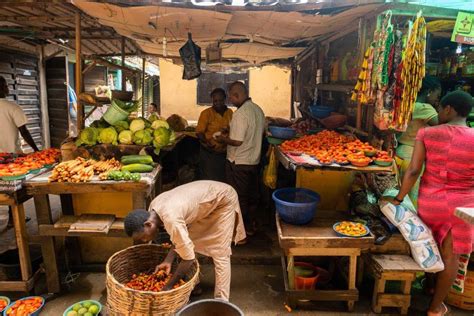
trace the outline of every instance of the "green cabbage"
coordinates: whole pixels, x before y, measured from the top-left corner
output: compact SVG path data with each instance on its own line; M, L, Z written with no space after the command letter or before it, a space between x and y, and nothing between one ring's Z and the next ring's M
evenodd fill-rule
M153 134L153 138L155 141L154 143L156 148L160 148L165 146L169 144L170 138L170 132L167 128L163 127L160 127L154 131Z
M132 138L133 134L130 130L123 130L125 131L121 131L118 136L118 140L120 144L132 144L133 142Z
M135 144L140 145L148 145L153 141L153 137L149 131L145 130L140 130L136 132L133 135L132 139Z
M99 119L101 120L96 120L91 123L90 126L90 127L99 128L106 128L110 126L104 119Z
M76 144L77 146L84 145L89 145L91 146L96 144L99 133L98 129L91 127L87 127L81 131L79 136L77 140L76 139Z
M153 122L151 126L151 128L155 130L159 128L160 127L166 127L164 128L168 129L170 128L168 122L167 122L163 120L157 120L153 121Z
M145 122L140 118L139 118L131 121L129 129L134 133L141 130L145 129Z
M114 122L113 126L116 130L119 133L125 130L128 130L129 128L129 123L126 121L119 121L115 123Z
M110 128L105 128L101 131L100 131L98 139L100 143L105 144L112 144L117 145L117 139L118 135L116 130L112 127L108 127Z

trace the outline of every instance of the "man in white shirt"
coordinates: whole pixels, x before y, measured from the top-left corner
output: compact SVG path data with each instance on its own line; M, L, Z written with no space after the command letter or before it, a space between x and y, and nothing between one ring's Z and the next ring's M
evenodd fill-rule
M2 136L0 139L0 152L15 153L21 152L21 149L19 139L19 132L27 143L31 146L34 151L38 151L38 149L27 128L26 129L27 118L20 106L13 102L6 99L9 93L8 85L4 77L0 76L0 124Z
M172 190L162 193L151 202L148 212L144 210L135 210L128 214L124 221L125 232L136 241L144 243L152 241L156 238L160 226L163 226L169 235L173 246L164 261L155 270L164 270L170 274L172 264L177 256L181 259L169 282L165 287L165 290L170 289L191 267L195 259L195 252L207 256L212 257L215 268L215 285L214 298L229 300L231 275L231 243L245 239L245 231L239 206L237 194L231 186L217 181L197 181L179 186Z
M227 150L226 175L227 182L237 191L239 199L240 206L244 219L247 235L251 236L255 233L254 228L254 218L259 201L258 188L259 165L264 131L265 117L262 109L249 98L248 90L244 84L240 82L234 82L229 89L229 99L237 108L233 115L230 125L230 133L219 136L217 140L228 145Z

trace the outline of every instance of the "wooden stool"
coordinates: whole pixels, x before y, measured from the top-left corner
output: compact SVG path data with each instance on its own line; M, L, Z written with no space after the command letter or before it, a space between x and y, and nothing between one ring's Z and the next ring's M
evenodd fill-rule
M418 264L409 256L403 255L369 255L369 266L374 274L375 280L372 302L372 307L375 313L381 313L383 307L396 307L400 308L403 315L407 314L411 299L410 290L411 292L411 286L416 277L416 273L422 271ZM385 293L385 287L386 281L401 281L400 293L397 294Z

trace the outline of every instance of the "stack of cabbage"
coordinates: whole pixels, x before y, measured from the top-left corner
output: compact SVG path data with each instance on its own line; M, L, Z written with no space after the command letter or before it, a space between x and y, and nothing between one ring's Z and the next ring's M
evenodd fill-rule
M76 142L77 146L84 145L92 146L98 143L103 144L132 144L148 146L152 144L155 148L155 153L158 154L160 149L175 142L175 132L171 129L166 121L160 119L156 116L152 115L148 120L144 118L137 118L130 121L121 121L117 122L112 126L107 126L108 124L102 121L96 123L82 130Z

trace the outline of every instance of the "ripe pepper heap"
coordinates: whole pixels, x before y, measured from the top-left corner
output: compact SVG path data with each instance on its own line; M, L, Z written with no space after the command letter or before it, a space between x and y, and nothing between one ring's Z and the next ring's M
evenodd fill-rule
M129 282L125 283L125 286L135 290L143 291L147 291L160 292L172 277L172 274L166 274L166 272L162 270L152 274L142 273L137 275L133 273L132 278ZM184 280L180 279L172 288L175 289L185 284Z

